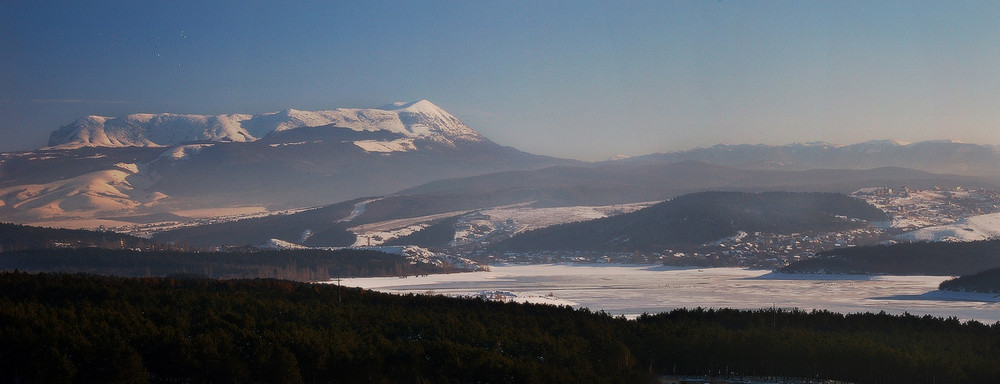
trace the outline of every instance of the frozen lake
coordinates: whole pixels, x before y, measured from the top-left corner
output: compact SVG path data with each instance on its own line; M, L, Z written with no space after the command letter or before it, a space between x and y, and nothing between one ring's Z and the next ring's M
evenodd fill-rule
M455 296L475 295L483 291L502 291L517 294L517 300L583 307L631 317L643 313L656 313L684 307L736 308L745 309L772 308L825 309L841 313L874 312L925 314L991 323L1000 321L1000 296L989 294L967 294L936 291L938 284L950 277L943 276L879 276L793 275L775 274L768 271L733 268L679 268L656 265L547 264L543 265L491 265L491 271L403 278L365 278L343 279L342 284L393 293L428 293Z

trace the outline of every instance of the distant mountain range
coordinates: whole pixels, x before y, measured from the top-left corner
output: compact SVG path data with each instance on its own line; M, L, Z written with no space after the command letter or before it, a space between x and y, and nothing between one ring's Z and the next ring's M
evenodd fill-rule
M969 144L948 140L907 143L894 140L877 140L849 145L837 145L821 142L775 146L767 145L730 145L722 144L710 147L676 152L654 154L625 159L619 161L640 163L655 162L699 161L745 169L803 170L814 169L870 169L882 167L898 167L922 170L927 172L995 177L1000 174L1000 146Z
M215 208L249 208L260 211L319 206L370 196L383 196L363 218L371 220L377 212L387 219L529 202L536 206L603 205L658 200L693 192L712 190L755 191L816 191L849 192L861 187L958 185L993 187L1000 173L1000 151L996 147L944 141L907 144L893 141L878 141L844 146L816 143L780 146L730 145L593 163L535 155L494 143L428 100L367 109L344 108L320 111L286 110L274 113L209 115L139 114L120 117L88 116L52 132L48 147L34 151L0 154L0 221L54 225L88 226L190 220L189 211L198 210L198 217L212 216Z

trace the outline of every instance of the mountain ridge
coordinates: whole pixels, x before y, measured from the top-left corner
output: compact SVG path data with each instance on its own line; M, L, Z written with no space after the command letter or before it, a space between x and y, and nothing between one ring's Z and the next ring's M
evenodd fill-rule
M719 144L709 147L678 151L657 153L611 161L636 163L655 162L701 161L721 165L747 169L803 170L812 169L870 169L889 166L922 170L937 173L1000 177L1000 146L963 143L951 139L910 142L888 139L840 145L823 142L797 143L781 145L749 144Z
M136 146L165 147L196 141L221 142L249 142L256 141L272 133L307 127L333 126L359 131L388 131L409 138L421 138L452 144L456 141L480 142L487 139L467 126L454 116L426 99L413 102L387 105L381 108L339 108L330 110L308 111L289 108L281 111L257 114L238 114L204 115L161 113L154 114L146 113L132 114L120 117L88 116L55 130L50 136L48 147L68 149L83 147L117 147Z
M91 116L55 130L49 147L33 151L0 154L0 218L22 224L69 220L92 220L97 217L129 217L203 208L254 207L270 211L329 204L360 197L385 194L446 177L463 177L508 170L522 170L579 162L526 153L491 141L430 101L421 100L368 109L344 108L321 111L286 110L258 115L235 114L219 115L135 114L117 118Z

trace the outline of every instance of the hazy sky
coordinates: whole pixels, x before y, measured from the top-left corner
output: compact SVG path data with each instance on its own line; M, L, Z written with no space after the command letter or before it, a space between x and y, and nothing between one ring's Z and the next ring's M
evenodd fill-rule
M984 144L1000 144L1000 2L836 1L653 1L649 2L523 1L433 1L256 2L246 1L0 2L0 152L44 147L50 132L83 116L162 112L193 114L260 113L290 108L311 110L341 107L376 107L395 101L431 100L494 141L533 153L600 161L616 154L636 155L729 143L774 144L821 141L843 144L889 138L911 141L948 138Z

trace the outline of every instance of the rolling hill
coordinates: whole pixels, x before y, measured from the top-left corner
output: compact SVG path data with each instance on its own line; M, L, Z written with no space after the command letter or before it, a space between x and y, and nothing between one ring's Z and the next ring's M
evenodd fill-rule
M767 193L706 192L686 195L631 213L595 220L557 225L520 234L495 246L496 250L513 251L585 250L655 251L678 246L691 246L735 235L738 231L779 233L802 232L829 232L862 226L868 221L883 221L888 219L883 212L865 202L840 194L771 192Z

